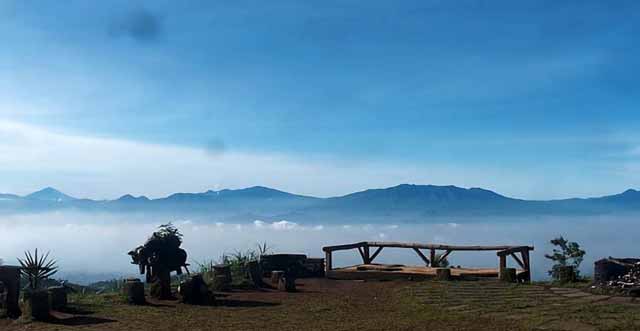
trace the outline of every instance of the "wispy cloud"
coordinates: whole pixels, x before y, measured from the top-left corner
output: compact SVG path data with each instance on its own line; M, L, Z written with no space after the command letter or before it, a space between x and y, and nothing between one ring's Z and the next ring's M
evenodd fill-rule
M475 165L434 163L426 164L396 161L380 162L312 156L302 157L290 154L234 150L229 149L214 155L207 149L181 146L146 143L137 141L70 134L18 122L0 120L0 164L3 174L0 192L27 193L45 186L54 186L74 196L96 198L113 198L127 193L157 197L177 192L200 192L213 188L237 188L262 185L302 194L322 196L339 195L370 188L386 187L404 183L447 185L452 184L465 187L484 187L511 196L543 199L573 195L592 195L614 193L634 185L627 177L619 177L620 186L611 191L593 191L593 180L587 186L573 167L561 168L552 173L541 170L537 172L491 166L484 167ZM619 164L601 172L614 174L621 168ZM616 183L607 181L609 186Z

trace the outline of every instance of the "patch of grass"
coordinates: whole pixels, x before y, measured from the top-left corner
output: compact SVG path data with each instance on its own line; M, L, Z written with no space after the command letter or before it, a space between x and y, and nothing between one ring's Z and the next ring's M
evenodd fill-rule
M410 287L406 290L416 302L445 311L460 318L476 320L480 316L493 318L497 321L510 321L515 329L532 329L543 328L553 330L572 329L583 330L640 330L640 305L607 303L603 297L589 295L574 288L568 288L567 295L560 295L544 287L536 285L514 285L490 282L427 282Z

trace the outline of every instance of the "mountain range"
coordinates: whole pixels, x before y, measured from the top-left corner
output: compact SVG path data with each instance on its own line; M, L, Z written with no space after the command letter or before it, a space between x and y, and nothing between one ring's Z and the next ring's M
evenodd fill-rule
M322 198L293 194L266 187L258 186L242 189L228 189L198 193L176 193L163 198L151 199L144 196L136 197L128 194L114 200L96 200L75 198L49 187L25 196L10 194L0 194L0 214L38 213L63 210L91 212L159 214L174 217L200 217L238 221L269 220L288 220L302 223L317 222L365 222L369 223L390 222L425 222L444 217L463 217L557 215L600 215L640 213L640 191L630 189L620 194L591 198L579 198L556 200L526 200L507 197L486 189L446 186L401 184L397 186L380 189L371 189L338 197Z

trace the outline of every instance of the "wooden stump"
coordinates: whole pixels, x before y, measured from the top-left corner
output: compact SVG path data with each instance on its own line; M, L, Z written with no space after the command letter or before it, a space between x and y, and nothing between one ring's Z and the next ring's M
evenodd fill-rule
M291 292L295 292L296 290L295 278L291 276L285 276L280 278L278 282L278 290L282 291Z
M219 291L227 291L231 290L232 280L231 270L229 266L220 264L213 267L213 286L214 290Z
M50 303L50 308L53 310L63 310L67 305L67 289L63 286L57 286L53 287L48 288Z
M212 286L215 291L230 291L232 287L231 281L224 275L215 275L213 279L213 283Z
M499 274L499 280L505 282L510 282L512 283L517 281L516 274L516 269L514 268L501 268Z
M144 284L139 280L141 279L134 278L128 279L125 281L123 290L127 298L127 303L137 305L142 305L146 303L145 294Z
M576 271L574 267L572 266L562 266L558 267L558 281L562 283L568 283L575 282L576 280Z
M259 262L257 261L250 261L248 264L248 269L249 277L254 285L257 287L261 287L263 284L262 273L262 269Z
M181 283L178 290L181 296L181 301L184 303L196 305L208 305L214 303L214 298L203 278L202 275L194 275L189 279Z
M284 271L275 270L277 271L271 271L271 281L272 285L277 286L279 285L281 278L283 278L284 274Z
M7 316L16 318L20 316L21 312L19 303L20 291L20 268L13 266L8 266L0 266L0 280L4 283L6 299L5 303L6 305L6 314Z
M448 268L436 268L436 279L440 281L447 281L451 279L451 270Z
M41 321L49 320L50 316L49 294L47 290L32 290L34 291L25 292L23 303L24 311L23 317Z
M4 318L8 316L7 305L7 289L2 281L0 281L0 318Z

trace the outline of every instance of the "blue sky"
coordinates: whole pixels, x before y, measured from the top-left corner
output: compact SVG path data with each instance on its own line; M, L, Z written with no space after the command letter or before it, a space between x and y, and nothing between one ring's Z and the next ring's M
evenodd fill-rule
M50 184L78 196L112 197L131 192L159 196L174 191L197 191L213 187L272 186L291 191L326 196L405 182L482 186L512 196L538 199L609 194L640 186L640 113L638 107L640 60L640 4L634 1L268 1L102 1L8 1L0 2L0 100L0 168L0 191L24 193ZM207 173L209 168L226 169L218 174ZM184 156L180 164L170 152Z

